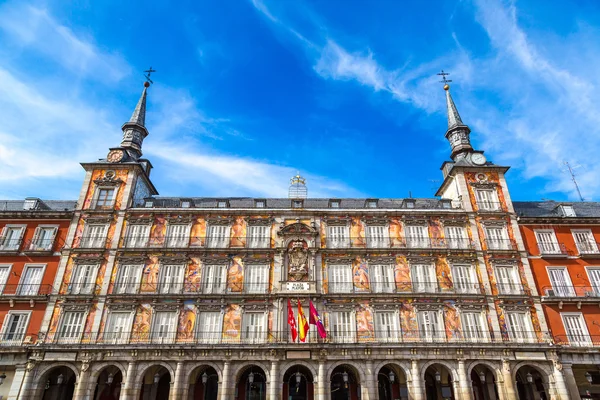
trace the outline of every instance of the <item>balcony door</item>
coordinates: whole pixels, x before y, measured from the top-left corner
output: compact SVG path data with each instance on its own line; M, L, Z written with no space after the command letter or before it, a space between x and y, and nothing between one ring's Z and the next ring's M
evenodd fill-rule
M575 295L574 289L566 267L552 267L548 269L548 273L554 292L555 296L566 297L574 297Z

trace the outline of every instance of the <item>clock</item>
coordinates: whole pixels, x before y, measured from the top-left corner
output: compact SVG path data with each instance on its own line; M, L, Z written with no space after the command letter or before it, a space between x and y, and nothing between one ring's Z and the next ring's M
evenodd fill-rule
M108 153L107 158L108 161L112 163L115 163L121 161L123 158L124 154L123 150L117 150L112 150Z
M486 163L486 157L481 153L473 153L471 156L471 160L474 164L478 165L482 165Z

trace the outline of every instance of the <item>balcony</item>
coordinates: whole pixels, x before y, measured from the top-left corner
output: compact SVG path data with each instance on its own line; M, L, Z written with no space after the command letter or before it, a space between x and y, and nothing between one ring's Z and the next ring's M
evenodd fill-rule
M347 239L338 239L326 238L326 248L331 249L368 248L377 249L391 249L389 248L400 249L431 250L475 250L475 245L473 241L466 239L451 239L439 238L435 239L427 237L406 237L398 239L382 238L371 239L360 236L358 237L351 237Z
M142 289L140 283L130 284L119 283L117 282L109 296L122 296L131 297L131 295L142 296L163 297L187 295L193 296L201 294L208 295L239 294L246 294L250 295L255 294L259 295L266 294L270 292L268 283L247 283L243 282L215 283L193 283L189 282L183 283L161 283L154 285L145 284Z
M109 247L108 238L104 235L102 236L82 236L80 240L78 245L73 248L83 250L93 250L104 249Z
M110 211L114 210L115 206L114 200L108 199L97 199L92 201L87 209L88 210L109 211Z
M599 244L595 242L589 241L588 242L576 243L579 253L581 257L595 257L600 255Z
M26 241L23 247L23 253L30 254L50 254L56 251L60 251L65 243L59 239L57 242L56 237L52 239L48 239L36 240L30 239Z
M517 246L515 242L511 239L486 239L485 242L487 251L513 251L517 250Z
M183 236L167 236L150 238L147 236L142 237L136 236L126 236L121 239L120 249L136 250L155 249L178 249L199 248L222 249L238 248L269 249L271 246L271 237L237 237Z
M18 253L20 250L23 242L22 238L14 239L4 239L0 238L0 253Z
M556 243L550 242L546 243L542 242L538 244L538 254L542 256L547 258L556 257L565 257L574 255L574 252L568 249L567 248L564 243Z
M360 281L340 282L330 282L328 284L327 294L333 295L342 294L362 294L366 293L371 294L435 294L472 295L478 295L485 294L483 285L476 283L455 284L447 287L442 285L438 281L426 282L407 281L403 282L391 282L387 281L383 282L374 281L358 282Z
M522 284L518 283L502 283L498 282L496 285L498 292L498 296L531 296L531 292L529 288L524 288Z
M312 344L353 345L380 345L384 347L391 345L411 345L438 346L444 344L462 346L495 346L499 345L508 346L521 346L551 344L547 334L540 335L536 332L521 332L520 337L512 338L505 335L501 337L490 337L489 333L484 331L467 334L463 332L457 332L451 336L444 330L423 332L418 330L412 331L392 330L386 329L370 331L361 331L336 334L331 332L327 332L328 337L322 338L314 331L309 331L304 342L292 341L290 329L282 331L254 331L244 332L239 330L235 331L210 331L200 330L188 332L163 332L159 334L155 332L107 332L85 333L72 338L59 338L57 334L47 336L44 345L51 346L79 345L132 346L165 345L227 347L234 345L254 345L267 346L280 345L284 347L292 345L301 346L308 346Z
M17 298L22 297L28 300L33 297L44 297L49 295L53 293L53 289L52 285L46 284L7 284L3 285L0 285L0 293L1 291L0 300L8 297L13 298Z
M487 212L505 212L502 203L498 202L484 201L478 201L476 205L477 205L477 211L482 213Z
M555 335L554 340L555 344L565 347L580 348L584 347L597 349L600 345L600 336L594 335L566 334L568 335Z
M600 301L600 286L583 286L563 285L561 286L547 286L542 288L542 302L548 303L559 302L567 302L571 301L576 302L596 302Z

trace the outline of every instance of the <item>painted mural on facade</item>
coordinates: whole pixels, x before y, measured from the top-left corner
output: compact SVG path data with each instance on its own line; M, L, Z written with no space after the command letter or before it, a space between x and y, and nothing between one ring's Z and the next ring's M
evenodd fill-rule
M369 272L369 268L368 264L366 260L360 257L356 257L352 262L353 283L356 292L366 292L370 290Z
M89 209L93 202L98 185L94 183L95 180L99 180L105 177L107 170L103 169L97 169L92 172L91 183L88 188L82 209ZM110 170L115 172L114 180L121 180L123 183L119 185L117 191L116 195L114 199L115 209L121 209L126 181L128 176L128 171L124 169L117 169L115 170Z
M394 277L397 291L402 292L407 292L412 290L412 285L410 273L410 267L406 256L402 255L397 255L395 259L396 261L394 271Z
M240 306L235 304L231 304L226 307L225 312L223 319L223 340L231 342L240 340L241 328L241 323L242 315Z
M206 229L207 229L206 224L206 220L201 217L197 217L193 219L190 235L190 247L202 247L205 245Z
M230 247L246 247L246 235L247 231L246 220L244 217L236 217L233 224L231 228L231 234Z
M133 326L132 330L133 334L132 333L133 338L145 339L149 338L150 330L150 326L152 314L152 308L150 304L142 304L138 306L135 314Z
M450 268L447 261L445 257L440 257L435 260L437 282L441 290L444 291L453 290L453 284L452 282Z
M153 224L151 228L150 233L149 245L151 246L160 247L164 245L166 234L167 225L165 217L161 215L156 215Z
M404 243L404 239L403 224L399 218L391 218L389 222L389 235L392 248L393 247L403 247Z
M458 313L456 307L456 301L450 300L443 303L444 318L446 338L451 339L462 339L462 332L461 325Z
M365 230L364 225L360 217L352 217L350 224L350 231L351 247L365 247L366 245Z
M227 288L229 292L237 293L242 292L243 288L244 274L244 263L242 257L236 256L231 259L231 263L227 271Z
M149 255L146 261L143 269L141 282L140 293L152 293L156 292L158 287L159 273L160 263L159 259L157 255Z
M374 326L373 319L373 314L372 310L369 306L368 302L365 302L358 305L356 313L356 319L357 337L359 341L367 341L374 340L375 336Z
M181 312L180 310L178 323L177 328L177 334L176 341L181 342L189 341L194 339L194 331L196 324L196 308L194 300L188 300L184 302Z
M405 340L418 339L419 337L419 332L417 316L416 311L414 307L412 299L409 299L401 304L401 311L400 315L401 329L403 333L403 337Z
M185 274L184 291L187 292L197 293L201 291L202 287L201 263L200 259L196 257L192 257L189 261Z

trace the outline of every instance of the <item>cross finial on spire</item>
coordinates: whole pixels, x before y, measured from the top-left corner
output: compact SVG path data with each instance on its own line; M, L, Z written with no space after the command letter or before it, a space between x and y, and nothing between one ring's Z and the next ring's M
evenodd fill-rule
M451 80L449 80L445 77L449 75L450 74L443 71L445 70L441 70L441 72L436 75L442 76L442 81L441 79L440 83L444 83L444 90L448 90L449 88L448 82L449 83L453 81Z
M144 84L145 87L149 87L153 82L150 77L153 72L157 72L151 66L149 69L144 71L145 74L144 75L146 79L146 81Z

